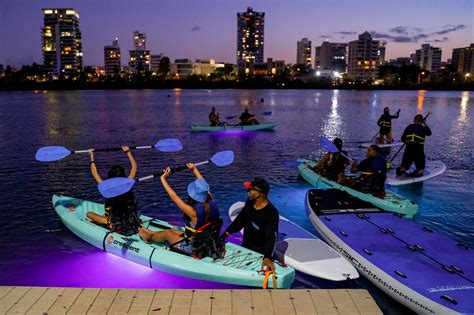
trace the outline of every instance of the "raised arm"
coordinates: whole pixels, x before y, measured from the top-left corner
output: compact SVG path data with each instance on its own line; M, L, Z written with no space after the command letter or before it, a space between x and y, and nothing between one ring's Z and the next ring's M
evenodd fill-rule
M193 171L193 172L197 179L204 179L203 177L197 168L193 163L187 163L186 166L187 166L189 170Z
M130 179L134 179L136 175L137 169L137 165L135 159L134 159L128 146L122 146L122 149L126 154L129 159L131 166L130 174L129 174L128 178Z
M103 180L98 173L95 162L93 150L95 149L89 149L90 163L91 173L94 178L99 185Z
M161 182L165 190L168 194L172 200L181 210L184 213L190 218L192 223L195 224L197 223L197 216L195 211L194 208L189 205L180 198L167 182L167 177L171 174L171 170L169 166L163 171L163 175L161 177Z

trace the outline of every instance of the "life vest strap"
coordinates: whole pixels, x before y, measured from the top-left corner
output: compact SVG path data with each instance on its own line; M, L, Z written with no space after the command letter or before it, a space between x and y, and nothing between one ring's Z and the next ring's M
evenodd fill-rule
M262 284L262 288L265 289L267 288L268 283L268 279L272 274L273 288L273 289L277 289L277 282L276 273L271 269L267 269L266 271L265 269L264 279Z

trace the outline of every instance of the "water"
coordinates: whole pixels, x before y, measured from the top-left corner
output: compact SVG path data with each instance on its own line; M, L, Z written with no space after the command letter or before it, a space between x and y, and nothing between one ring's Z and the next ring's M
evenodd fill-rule
M235 163L223 169L208 164L200 169L211 186L227 226L229 222L226 211L233 202L245 199L246 193L241 183L257 176L268 178L272 186L270 198L282 214L312 232L317 233L304 213L304 193L311 187L297 176L296 170L283 167L282 161L294 161L299 157L318 158L323 152L319 147L319 134L331 139L337 135L348 142L371 139L377 130L376 122L386 105L394 112L400 107L400 118L393 121L395 138L399 138L402 131L416 113L434 112L427 120L434 134L427 139L425 149L429 159L442 160L447 166L447 172L422 184L392 189L415 202L421 207L414 220L458 241L474 246L473 182L474 168L472 163L474 137L473 126L473 100L468 92L284 90L140 90L136 91L49 91L0 93L0 150L2 158L0 194L2 198L3 232L1 236L0 285L152 288L230 288L234 286L182 278L152 270L100 251L76 237L63 226L50 204L52 194L62 194L99 202L103 201L89 172L88 155L72 155L60 161L46 164L35 161L34 156L39 146L60 145L72 150L128 145L151 145L164 138L175 137L182 141L185 149L176 153L163 153L153 150L134 151L140 177L161 171L166 165L177 166L189 161L196 162L206 160L218 151L232 149L235 153ZM279 122L275 132L190 133L190 124L206 124L211 105L216 107L222 116L239 115L246 105L256 114L272 110L272 115L257 118ZM136 184L135 191L142 213L177 223L181 223L181 214L167 196L158 179ZM359 279L355 286L368 288L385 313L406 313L406 309L390 299L364 279ZM98 171L105 177L107 171L113 164L129 164L123 153L96 153ZM336 285L298 273L293 288L328 288ZM185 196L186 185L192 178L188 171L170 176L170 183L181 196ZM346 149L351 156L361 159L366 152L347 142Z

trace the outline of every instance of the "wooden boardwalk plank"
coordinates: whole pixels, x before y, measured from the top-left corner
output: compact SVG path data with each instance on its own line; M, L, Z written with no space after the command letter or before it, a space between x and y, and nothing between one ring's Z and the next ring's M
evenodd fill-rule
M108 311L108 314L127 314L132 304L134 299L136 296L137 290L135 289L119 289L117 294L114 299L113 302Z
M156 291L157 290L138 290L136 297L133 301L131 306L129 310L129 314L134 314L138 315L143 314L147 314L150 310Z
M337 315L338 311L328 291L329 290L320 289L322 290L310 290L310 295L315 306L317 313L320 314Z
M48 312L48 315L54 314L55 315L66 314L67 312L71 307L79 296L83 290L84 289L76 288L69 288L64 290L64 291L59 297L50 308Z
M2 286L4 287L0 287L0 300L5 296L12 290L13 290L13 287L12 287Z
M7 293L1 300L0 298L0 314L4 314L5 313L10 309L15 306L15 304L32 288L28 287L15 287Z
M335 305L339 314L346 314L350 315L355 314L359 314L359 312L352 299L347 291L348 290L340 289L330 289L332 290L328 290L329 294Z
M355 289L347 290L350 296L357 308L361 314L374 315L379 315L383 314L367 290Z
M67 289L63 288L47 288L46 292L41 296L39 300L36 301L34 305L30 308L26 314L28 315L33 314L43 314L48 312L48 311L52 306L60 297L62 293Z
M79 295L67 312L68 315L73 314L85 314L90 308L101 290L102 289L82 289L81 293Z
M296 314L317 314L317 311L313 303L309 290L290 290L290 293Z
M118 293L118 289L101 289L99 293L87 313L88 315L97 314L97 315L102 314L106 314L113 302L115 298Z
M46 288L42 287L33 287L16 302L15 305L5 314L23 314L27 312L39 298L43 295L46 290Z

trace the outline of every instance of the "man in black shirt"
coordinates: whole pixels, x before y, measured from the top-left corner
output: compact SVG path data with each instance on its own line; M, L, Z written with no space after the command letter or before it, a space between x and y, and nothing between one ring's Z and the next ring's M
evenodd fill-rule
M239 118L241 122L241 125L253 125L258 124L260 123L256 120L255 115L250 113L248 108L247 106L244 110L244 111Z
M268 199L269 187L269 183L264 179L260 178L256 178L251 182L245 182L244 185L248 190L248 197L242 210L223 234L224 239L229 235L244 229L242 246L264 255L262 263L262 269L266 266L268 269L275 270L272 260L274 254L276 238L278 233L279 212Z

